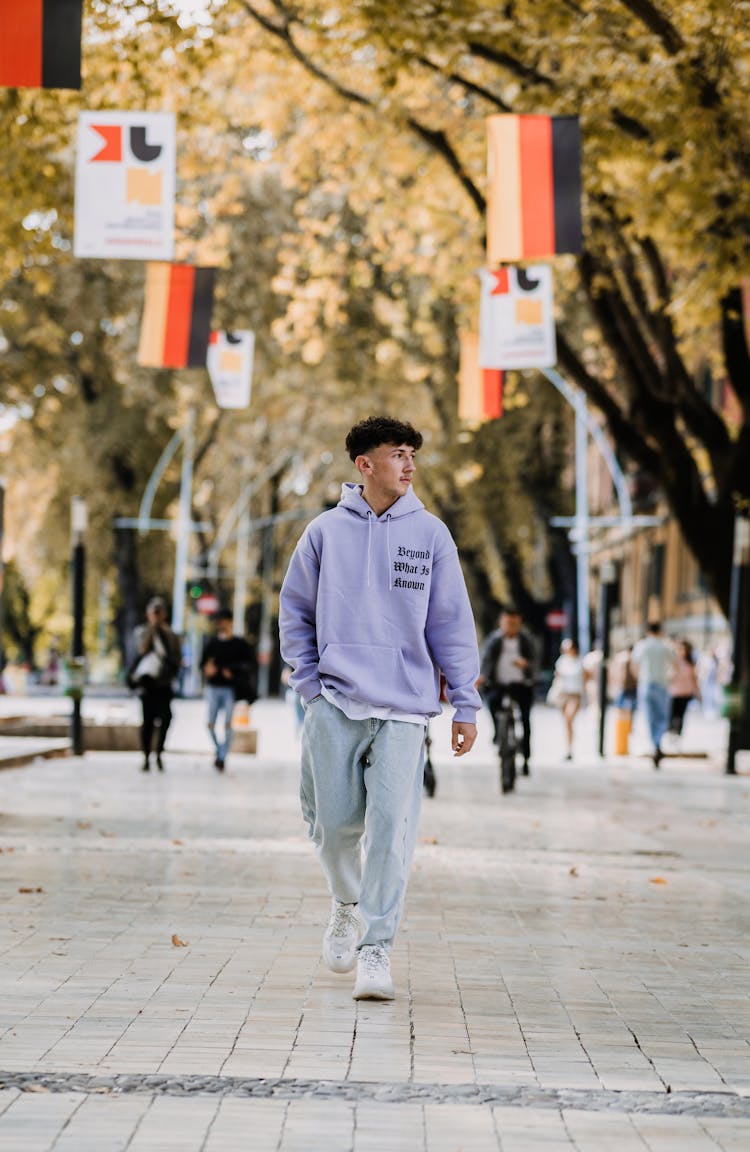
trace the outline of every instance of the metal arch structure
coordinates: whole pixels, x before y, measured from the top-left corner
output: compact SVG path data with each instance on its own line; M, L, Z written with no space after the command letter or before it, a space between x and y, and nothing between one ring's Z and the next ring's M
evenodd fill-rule
M664 522L662 517L634 515L626 478L602 429L589 411L585 395L581 389L570 385L553 367L538 369L573 408L575 413L576 512L574 517L555 517L549 522L554 526L567 527L576 561L578 640L581 655L585 655L591 647L589 581L590 531L592 526L624 528L627 533L637 526L656 525ZM588 509L588 478L587 463L589 434L597 446L611 475L619 506L619 517L590 517Z
M633 518L632 502L625 477L610 444L597 421L593 418L588 408L585 395L580 389L570 386L555 369L541 369L543 374L573 407L577 416L581 417L587 430L599 449L612 478L619 504L621 520L630 523Z

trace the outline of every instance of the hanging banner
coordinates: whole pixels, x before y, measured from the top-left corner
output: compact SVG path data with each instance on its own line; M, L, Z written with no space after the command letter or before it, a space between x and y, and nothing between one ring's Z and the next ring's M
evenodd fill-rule
M511 369L552 367L556 362L556 347L551 267L547 265L537 265L526 268L504 267L492 271L481 269L479 362L483 367Z
M0 0L0 87L29 87L81 89L81 56L82 0Z
M144 307L138 354L138 364L149 367L205 367L210 334L215 272L215 268L198 268L184 264L150 263L147 267Z
M460 334L460 362L458 382L458 415L460 420L475 425L502 416L504 374L502 370L481 367L479 361L479 337L477 333L466 332Z
M573 116L494 115L487 118L488 170L487 263L490 268L500 263L542 258L565 252L580 253L582 244L581 205L581 144L579 120Z
M207 366L218 407L224 409L240 409L248 407L250 400L255 336L251 330L240 330L232 332L214 331L210 334L207 358Z
M175 118L172 113L110 112L82 112L79 117L76 169L74 254L78 257L150 260L171 259L174 245L175 163Z

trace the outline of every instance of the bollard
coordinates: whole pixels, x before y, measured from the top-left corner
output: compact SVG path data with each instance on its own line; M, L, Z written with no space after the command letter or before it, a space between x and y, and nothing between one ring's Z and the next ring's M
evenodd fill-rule
M629 748L629 737L632 727L632 711L629 710L619 709L616 715L614 727L614 754L620 756L628 754Z
M236 730L244 730L249 728L250 720L250 705L245 701L238 701L235 706L232 718L232 728Z

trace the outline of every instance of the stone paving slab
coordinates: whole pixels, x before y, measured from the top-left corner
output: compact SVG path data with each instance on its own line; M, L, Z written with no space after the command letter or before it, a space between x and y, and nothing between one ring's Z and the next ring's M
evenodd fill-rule
M213 772L201 704L179 701L177 747L164 774L141 774L133 753L44 762L0 775L0 1084L0 1150L185 1149L231 1152L236 1147L291 1149L479 1150L736 1149L750 1147L750 1004L746 976L750 951L749 782L722 776L719 755L704 761L674 759L657 774L646 760L601 763L591 752L594 731L581 730L581 756L571 768L559 760L559 716L538 710L533 775L503 799L486 730L471 761L450 760L445 717L432 725L439 792L425 806L406 916L392 961L398 997L392 1005L351 1001L351 976L335 976L322 967L319 944L329 904L297 810L297 752L291 713L273 702L253 707L262 755L231 758L225 777Z
M70 755L72 745L68 737L36 737L0 735L0 769L25 766L37 759L44 759Z

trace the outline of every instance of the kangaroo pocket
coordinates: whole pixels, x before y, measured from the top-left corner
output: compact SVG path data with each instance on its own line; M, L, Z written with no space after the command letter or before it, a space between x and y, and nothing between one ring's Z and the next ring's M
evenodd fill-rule
M319 662L319 671L325 683L353 699L365 700L376 706L406 708L424 695L416 688L409 675L401 651L392 647L363 644L329 643L322 651Z

